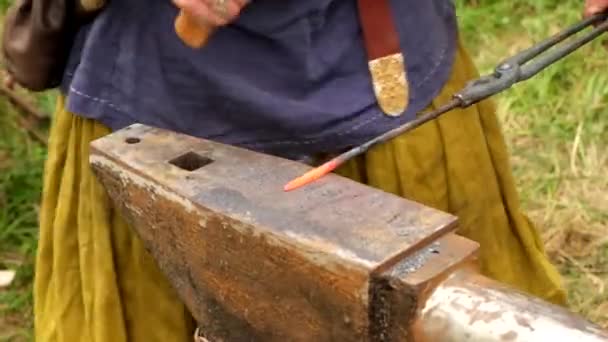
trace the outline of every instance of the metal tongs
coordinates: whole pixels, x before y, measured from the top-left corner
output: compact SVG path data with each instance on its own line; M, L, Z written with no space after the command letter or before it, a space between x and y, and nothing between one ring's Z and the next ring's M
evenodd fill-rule
M285 186L284 190L289 191L310 183L331 172L347 161L365 152L374 145L384 142L411 130L456 108L465 108L501 92L511 87L515 84L529 79L551 65L608 31L608 13L604 12L590 17L543 41L501 62L495 69L493 73L469 82L461 91L453 95L453 99L437 109L419 116L415 119L387 132L343 153L320 166L291 181ZM554 51L546 52L551 48L590 26L595 26L593 30L567 43L555 48ZM541 53L546 53L537 58Z
M501 62L495 69L493 74L484 76L467 84L463 90L454 95L460 107L466 107L476 103L509 88L515 84L526 80L534 76L549 66L590 42L608 30L608 13L602 13L588 18L553 36ZM591 25L597 25L591 32L557 48L553 52L549 52L533 61L534 58Z

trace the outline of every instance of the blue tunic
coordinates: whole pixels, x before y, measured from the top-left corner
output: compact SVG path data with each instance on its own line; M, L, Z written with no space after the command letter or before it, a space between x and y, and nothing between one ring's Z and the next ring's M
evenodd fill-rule
M449 76L457 39L457 27L454 7L451 0L390 0L405 57L410 88L410 105L402 117L390 118L380 111L373 93L355 0L253 0L235 23L216 32L207 46L200 50L194 50L181 43L172 26L178 11L169 0L110 0L107 7L92 24L82 29L72 52L61 89L68 94L67 110L97 120L115 129L138 122L289 158L320 152L334 152L362 142L411 119L437 95Z

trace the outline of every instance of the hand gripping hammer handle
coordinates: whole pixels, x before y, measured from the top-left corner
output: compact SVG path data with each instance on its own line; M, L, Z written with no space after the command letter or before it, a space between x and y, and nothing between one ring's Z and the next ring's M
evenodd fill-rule
M200 48L207 44L209 39L217 27L209 25L205 25L196 20L181 10L176 19L174 24L176 33L183 42L192 48Z

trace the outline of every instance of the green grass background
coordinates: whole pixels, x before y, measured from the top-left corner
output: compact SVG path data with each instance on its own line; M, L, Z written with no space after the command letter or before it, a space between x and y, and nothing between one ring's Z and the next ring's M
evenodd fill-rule
M572 309L608 328L608 294L606 290L608 279L608 151L608 52L600 40L544 71L536 77L496 97L499 113L512 154L513 168L525 208L541 230L551 259L559 268L567 284ZM45 147L31 138L19 123L23 116L4 99L0 98L0 269L17 269L17 281L8 289L0 291L0 341L18 341L31 339L32 319L31 287L37 234L38 202L40 197ZM510 0L456 0L462 37L482 72L489 72L498 61L556 32L579 19L584 0ZM54 104L54 92L27 96L45 112L52 113ZM49 126L47 120L40 120L39 125L43 131ZM6 7L10 0L1 0L0 9Z

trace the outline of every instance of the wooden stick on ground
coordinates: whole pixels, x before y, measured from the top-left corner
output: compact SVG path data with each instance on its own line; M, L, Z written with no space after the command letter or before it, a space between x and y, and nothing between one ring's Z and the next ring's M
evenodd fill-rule
M19 110L26 114L26 117L18 117L17 123L28 132L31 137L45 146L47 145L47 136L41 133L35 129L39 121L44 120L50 116L42 112L16 93L8 88L4 85L0 85L0 95L1 95L9 99L10 103L14 105Z
M25 100L13 91L4 86L0 86L0 94L6 97L17 107L21 110L28 114L37 118L38 119L44 119L50 117Z

